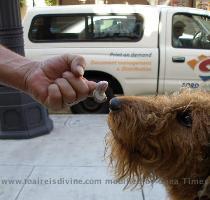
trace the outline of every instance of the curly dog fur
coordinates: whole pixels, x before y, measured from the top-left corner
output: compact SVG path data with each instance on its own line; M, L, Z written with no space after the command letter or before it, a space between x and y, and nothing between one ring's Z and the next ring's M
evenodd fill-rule
M210 94L203 91L193 91L185 90L170 96L142 97L118 97L121 106L119 110L110 112L108 118L108 124L111 131L107 135L106 141L107 143L107 155L114 170L114 174L118 180L126 180L129 185L138 186L142 186L147 181L154 182L158 180L164 184L171 200L189 200L210 199L205 189L209 183L208 177L210 174L210 155L209 151L210 133Z

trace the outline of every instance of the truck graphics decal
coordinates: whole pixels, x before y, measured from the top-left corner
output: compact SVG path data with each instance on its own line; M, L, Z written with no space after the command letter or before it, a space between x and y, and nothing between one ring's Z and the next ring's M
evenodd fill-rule
M197 58L199 59L192 59L187 62L187 63L191 68L192 70L197 71L198 74L201 79L201 80L206 81L210 80L210 59L209 57L204 55L201 55Z
M151 61L143 60L137 60L123 59L121 60L92 60L90 61L90 65L92 66L96 65L97 66L101 65L104 66L114 66L116 70L116 71L127 72L133 72L137 71L144 72L142 71L146 72L151 71L152 62Z

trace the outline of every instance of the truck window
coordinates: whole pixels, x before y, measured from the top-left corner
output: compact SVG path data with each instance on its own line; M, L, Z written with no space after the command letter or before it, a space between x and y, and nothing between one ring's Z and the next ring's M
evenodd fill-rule
M184 48L205 49L210 49L210 17L206 16L178 13L180 14L176 14L173 16L172 33L172 46L176 48Z
M140 40L143 34L143 18L136 14L126 15L92 15L88 14L86 15L39 15L33 18L31 26L29 32L29 39L33 42L58 42L81 41L110 41L114 42L121 41L136 41Z

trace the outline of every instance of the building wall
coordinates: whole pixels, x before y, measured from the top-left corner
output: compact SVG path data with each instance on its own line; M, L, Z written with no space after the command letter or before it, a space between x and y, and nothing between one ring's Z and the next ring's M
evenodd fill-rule
M168 4L172 6L176 6L195 7L204 9L209 10L210 10L210 0L100 0L100 1L100 2L104 2L106 4L122 4L126 3L131 4L150 4L147 2L151 2L153 4ZM87 4L93 4L99 1L99 0L63 0L59 0L59 4L62 5Z
M189 7L193 7L193 0L171 0L171 1L170 5L175 6L180 6Z
M196 0L195 3L195 7L207 10L210 10L210 1L208 0Z
M122 4L126 3L133 4L148 4L147 0L103 0L105 4ZM96 4L94 3L98 0L60 0L60 5L68 5L81 4L85 3L86 4Z
M136 4L149 4L147 0L106 0L106 3L109 4L117 4L121 3Z
M58 4L63 5L71 5L84 4L84 3L87 4L95 4L95 0L60 0L60 3Z

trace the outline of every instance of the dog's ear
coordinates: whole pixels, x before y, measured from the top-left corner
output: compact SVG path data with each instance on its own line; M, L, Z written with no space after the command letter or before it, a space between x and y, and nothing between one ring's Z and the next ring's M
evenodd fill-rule
M194 199L197 200L209 200L210 198L210 177L209 175L206 179L204 184L202 188L198 193L198 196Z

